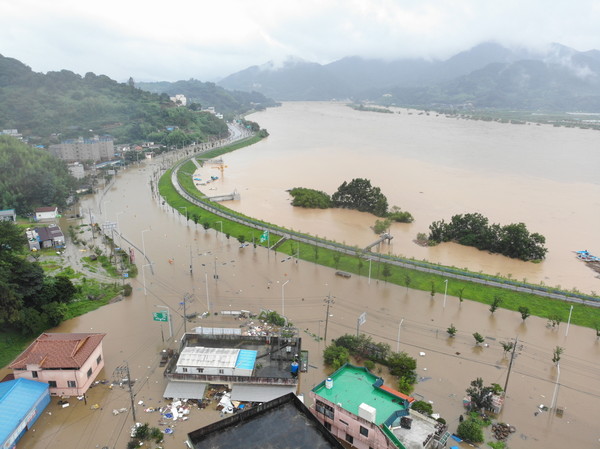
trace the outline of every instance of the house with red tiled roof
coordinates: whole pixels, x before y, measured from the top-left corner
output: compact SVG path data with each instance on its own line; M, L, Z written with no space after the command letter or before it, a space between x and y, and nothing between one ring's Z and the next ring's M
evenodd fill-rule
M104 365L102 341L106 334L100 333L43 333L22 353L8 366L13 370L15 378L24 378L49 383L50 395L71 396L81 396L87 391Z

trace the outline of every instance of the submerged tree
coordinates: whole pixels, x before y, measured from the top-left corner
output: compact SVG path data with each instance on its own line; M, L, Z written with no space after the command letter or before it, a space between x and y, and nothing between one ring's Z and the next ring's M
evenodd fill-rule
M523 321L524 321L530 316L530 312L528 307L524 306L520 306L518 309L518 310L521 315Z

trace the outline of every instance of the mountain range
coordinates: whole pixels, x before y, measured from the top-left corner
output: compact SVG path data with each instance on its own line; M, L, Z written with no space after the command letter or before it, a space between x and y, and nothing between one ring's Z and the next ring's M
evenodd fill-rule
M260 66L253 66L222 79L218 84L227 89L250 92L255 91L278 101L309 100L340 100L367 101L390 105L431 107L440 105L455 106L468 105L477 108L489 108L556 111L600 111L600 50L581 52L559 44L551 44L544 50L513 49L489 41L445 60L403 59L388 61L355 57L347 57L324 65L292 58L279 65L270 62Z

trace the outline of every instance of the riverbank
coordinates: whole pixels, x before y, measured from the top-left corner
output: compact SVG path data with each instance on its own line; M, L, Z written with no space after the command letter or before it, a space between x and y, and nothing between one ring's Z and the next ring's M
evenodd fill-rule
M276 245L275 251L296 259L300 259L360 275L366 274L366 265L369 265L369 278L430 292L432 298L437 294L451 295L491 305L498 297L501 301L500 307L516 312L525 306L530 314L544 318L570 322L586 327L595 328L600 325L600 309L595 305L598 298L573 292L569 292L466 271L419 261L403 259L384 254L362 252L356 248L298 233L233 212L221 204L207 202L193 181L194 163L181 161L174 167L175 173L168 171L160 177L159 194L176 210L185 209L186 217L198 217L194 225L200 223L205 229L212 228L226 234L228 239L232 236L243 244L251 234L253 244L264 246ZM564 300L552 299L551 295L561 296L574 302L572 309L566 308ZM216 155L211 151L204 153L203 157L213 157L235 150L224 148ZM270 239L261 242L259 238L266 230L270 231ZM277 239L286 241L281 246L277 245ZM469 282L469 278L480 282ZM179 182L179 189L173 183ZM416 269L410 269L411 263ZM183 192L187 198L182 197Z

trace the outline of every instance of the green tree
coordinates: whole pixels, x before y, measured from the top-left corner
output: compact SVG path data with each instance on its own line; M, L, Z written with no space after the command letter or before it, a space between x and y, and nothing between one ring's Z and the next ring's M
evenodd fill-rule
M558 328L558 327L562 321L562 317L558 314L553 314L548 317L548 325L554 329L554 328Z
M336 269L339 267L339 263L341 258L341 253L337 252L334 252L333 256L332 256L334 261L334 265Z
M472 334L474 335L473 336L477 345L478 345L484 342L485 339L484 338L480 333L476 332Z
M484 441L484 437L482 428L480 424L476 421L471 419L467 419L459 424L457 431L457 436L466 441L473 443L479 443Z
M332 344L325 349L323 355L324 363L329 366L334 370L336 370L349 361L349 354L348 349L343 347Z
M470 397L470 403L468 407L469 410L476 411L488 410L492 408L492 401L495 387L491 386L484 386L483 380L482 378L478 378L470 382L470 386L466 390L467 395Z
M514 348L514 342L500 342L500 343L503 348L504 353L505 355L509 352Z
M492 314L497 310L502 302L502 298L501 298L498 296L494 296L494 297L489 309Z
M372 186L369 180L360 178L356 178L348 183L345 180L339 187L337 191L332 195L332 202L335 207L354 209L364 212L369 212L382 217L386 217L388 205L387 199L381 192L380 188Z
M564 348L560 347L561 346L556 346L553 352L553 356L552 361L553 363L558 364L561 358L562 353L564 352Z
M412 403L411 409L427 416L431 416L433 413L433 409L432 405L428 402L419 400Z
M410 286L412 279L410 275L411 274L406 273L404 276L405 285L407 289L408 290Z
M456 327L452 324L447 329L447 333L448 333L450 337L454 337L456 335L457 331Z
M210 222L206 221L205 221L202 226L203 226L204 230L207 232L210 227Z
M388 231L389 228L391 224L391 220L389 219L385 219L381 220L376 220L375 225L374 223L373 229L374 233L380 235Z
M237 239L241 246L242 245L245 243L246 239L244 235L242 234L240 234L237 238Z
M417 364L415 359L404 352L398 353L392 353L388 359L387 362L390 372L393 376L404 377L410 381L411 383L415 383L417 378L416 371Z
M382 274L386 282L387 282L387 279L391 276L392 272L390 265L391 264L385 263L383 265Z
M324 192L312 189L302 188L292 188L289 192L293 198L292 205L298 207L325 209L331 207L332 204L330 196Z
M523 321L524 321L530 316L530 312L528 307L524 306L520 306L518 309L518 310L521 315Z

